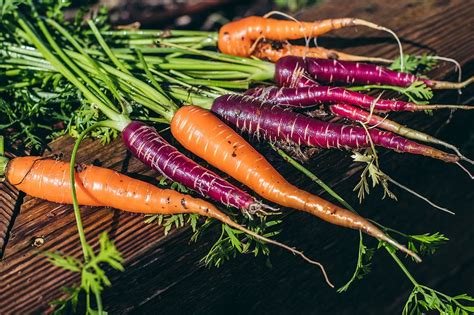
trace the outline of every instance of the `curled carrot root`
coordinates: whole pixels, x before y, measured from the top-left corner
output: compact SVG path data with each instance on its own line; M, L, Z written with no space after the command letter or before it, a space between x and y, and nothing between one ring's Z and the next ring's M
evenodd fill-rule
M277 43L277 44L266 42L264 43L259 43L256 47L252 55L261 59L266 59L276 63L282 57L291 55L295 56L325 59L332 59L348 61L358 61L378 63L391 63L393 60L383 58L362 56L349 54L334 50L323 48L325 47L309 47L298 45L292 45L288 43Z
M367 21L355 18L346 18L326 19L313 22L302 22L294 20L280 20L256 16L252 16L228 23L219 30L218 47L221 52L232 55L246 57L251 56L255 46L255 42L259 40L264 39L275 41L281 41L294 40L303 38L307 39L312 37L316 37L337 29L354 26L363 26L388 32L394 36L397 41L400 51L400 55L403 54L400 41L394 32L389 29Z

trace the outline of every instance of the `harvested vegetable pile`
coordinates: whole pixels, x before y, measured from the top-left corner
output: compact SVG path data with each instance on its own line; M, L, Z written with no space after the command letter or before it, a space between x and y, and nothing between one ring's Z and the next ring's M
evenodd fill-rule
M188 214L197 235L209 225L210 219L198 224L197 215L221 221L228 242L223 242L221 236L204 259L206 264L219 266L237 253L270 253L266 243L281 247L319 267L327 284L334 287L322 264L290 246L271 239L278 234L274 226L284 227L284 211L299 210L335 225L360 231L359 254L354 276L338 290L343 293L363 272L368 253L362 233L376 238L413 283L414 288L403 313L431 310L456 314L472 312L474 299L466 295L449 296L416 282L398 256L398 250L420 263L421 248L434 248L448 239L442 234L410 235L387 227L360 215L332 189L320 181L320 185L336 199L339 206L290 183L265 157L238 133L243 133L271 148L293 167L317 182L317 177L303 165L318 150L340 149L352 152L354 161L364 165L357 189L360 201L369 191L369 180L382 186L385 195L395 198L388 185L392 183L421 198L440 210L453 213L394 180L380 169L377 148L429 157L457 165L472 178L468 168L474 163L452 144L388 119L388 113L400 111L434 111L440 109L473 110L471 105L427 104L435 89L461 89L472 83L473 77L461 82L438 81L406 72L421 67L430 68L441 56L406 56L394 31L367 21L354 18L344 18L306 23L251 16L225 25L218 34L195 31L112 30L105 9L92 19L85 20L82 10L73 22L64 20L62 2L52 4L7 2L2 9L0 58L2 75L0 90L2 134L7 136L8 147L18 146L37 152L52 138L69 135L77 138L70 163L37 156L6 158L2 142L0 153L0 175L18 189L34 197L73 205L83 256L83 261L55 253L46 253L53 264L81 274L81 283L57 306L58 311L71 312L80 299L87 314L104 313L101 293L111 284L85 237L79 206L107 206L126 211L153 215L149 223ZM289 41L302 38L308 39L336 29L360 25L388 32L394 36L399 44L400 58L396 60L351 55L331 50L294 45ZM172 183L170 189L164 189L101 167L76 164L75 160L81 141L89 135L106 145L119 136L131 154ZM123 258L105 233L99 246L111 254L99 262L122 271ZM409 100L395 100L364 94L368 89L384 89L397 91ZM168 125L174 142L166 140L157 127ZM390 67L359 62L393 63ZM331 115L346 119L336 121L326 119ZM53 123L56 128L43 128Z

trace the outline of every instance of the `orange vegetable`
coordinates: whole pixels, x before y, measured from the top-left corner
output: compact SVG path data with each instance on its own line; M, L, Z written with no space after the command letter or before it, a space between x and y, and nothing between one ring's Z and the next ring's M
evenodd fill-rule
M260 240L283 248L300 256L307 261L320 267L328 284L332 286L321 264L306 257L303 253L283 244L260 235L240 225L209 202L168 189L161 189L151 184L132 178L109 169L90 165L78 165L76 169L76 192L79 205L96 206L107 206L129 212L153 214L169 214L191 213L213 218ZM9 161L4 157L0 157L0 175L4 175L9 182L20 190L32 196L54 202L66 204L72 204L72 196L71 183L69 175L69 163L38 157L18 157Z
M176 113L171 122L171 131L173 135L183 146L209 163L247 186L261 196L283 206L307 212L333 224L362 231L372 236L391 244L406 253L420 260L417 255L392 239L370 222L356 214L300 189L291 184L279 174L265 158L232 129L207 110L194 106L182 106Z
M349 54L334 50L323 48L325 47L309 47L297 45L292 45L288 43L279 43L276 45L266 42L268 43L259 43L256 47L253 54L257 58L269 60L276 63L282 57L291 55L296 56L326 59L332 59L348 61L361 61L379 63L390 63L392 60L382 58L361 56Z
M228 23L219 30L218 47L221 52L227 54L246 57L251 56L254 50L253 44L258 40L263 39L278 41L294 40L302 38L309 38L316 37L334 30L347 27L359 25L382 30L387 31L393 34L393 32L385 28L370 22L364 20L353 18L346 18L326 19L313 22L303 22L287 20L280 20L256 16L252 16Z
M197 213L202 215L215 217L217 209L209 203L171 190L161 189L150 184L124 175L110 169L88 165L77 165L76 185L77 195L79 204L90 206L107 206L130 212L170 214L179 213ZM9 161L6 173L7 180L19 189L29 195L57 203L68 204L72 203L71 183L69 179L69 163L32 156L15 158Z

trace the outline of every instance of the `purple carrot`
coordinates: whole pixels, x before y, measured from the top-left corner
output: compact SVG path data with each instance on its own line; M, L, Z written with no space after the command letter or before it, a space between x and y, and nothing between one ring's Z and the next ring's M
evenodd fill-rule
M278 86L282 86L299 88L304 87L315 86L320 85L310 77L305 68L305 64L302 62L295 62L291 59L281 58L275 66L275 70L274 79Z
M368 109L373 109L380 112L393 111L411 111L432 110L449 108L452 109L463 109L467 110L474 109L474 106L437 104L431 105L416 104L414 103L395 100L389 100L372 97L363 93L350 91L341 87L317 86L298 87L297 88L287 87L264 87L266 88L259 87L248 90L245 94L258 98L263 101L268 101L274 104L283 105L293 107L308 107L325 103L344 103L354 105Z
M407 139L389 132L376 129L366 129L360 127L322 121L276 106L242 95L224 95L216 99L213 104L211 110L219 116L226 122L234 126L241 131L257 137L272 141L283 140L301 145L324 148L355 149L371 147L371 141L375 145L401 152L423 155L438 159L447 162L455 163L459 162L459 157Z
M208 197L222 204L240 209L251 214L262 210L262 205L251 196L223 179L218 175L211 171L199 165L181 153L171 145L152 127L140 122L132 121L122 132L122 137L123 141L132 154L142 161L143 163L159 172L172 180L180 183L187 187L196 191L203 196Z
M460 159L468 162L474 165L474 161L464 156L457 147L453 145L422 132L410 128L391 120L386 117L382 117L359 108L346 104L335 104L328 107L334 115L354 121L369 125L370 126L375 126L380 129L386 130L410 139L431 143L443 146L452 150L458 155Z
M276 64L275 77L275 81L280 84L285 85L295 79L290 78L292 77L291 69L303 69L314 79L320 83L366 84L389 85L394 86L407 87L416 81L424 82L427 86L433 89L460 89L474 82L474 76L463 82L457 83L432 80L416 76L412 74L394 71L382 66L357 62L312 58L305 58L293 56L287 56L280 59Z

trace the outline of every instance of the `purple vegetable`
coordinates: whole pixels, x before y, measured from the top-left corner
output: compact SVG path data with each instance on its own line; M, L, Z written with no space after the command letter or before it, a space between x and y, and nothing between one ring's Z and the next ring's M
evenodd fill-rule
M319 84L309 76L306 70L305 63L301 60L296 62L292 59L284 58L279 59L275 67L274 79L278 86L297 87L317 86Z
M389 132L373 129L366 130L362 127L320 121L289 110L253 99L247 96L231 95L225 95L216 99L213 104L211 110L219 116L226 122L234 126L241 131L270 141L281 140L287 141L301 145L325 148L356 149L371 147L370 138L375 145L401 152L424 155L442 160L446 162L457 162L459 158L428 146L420 144Z
M434 89L459 89L464 87L474 81L474 76L463 82L457 83L441 81L436 81L419 77L412 74L394 71L382 66L357 62L324 59L312 58L305 58L293 56L287 56L282 58L276 63L275 80L278 84L288 86L287 82L293 81L291 69L303 69L314 79L320 83L364 84L388 85L404 87L410 86L413 82L418 81L424 82L428 86Z
M350 91L340 87L318 86L311 86L307 87L294 88L288 87L270 87L250 89L244 94L255 97L262 101L267 101L273 104L294 107L308 107L325 103L344 103L354 105L368 109L372 108L376 111L410 111L431 110L447 108L458 109L474 109L474 106L452 105L424 105L395 100L387 100L379 98L375 98L362 93Z
M123 130L122 135L123 141L133 155L140 159L143 163L159 172L172 180L180 183L189 188L199 192L202 196L209 197L216 201L227 206L232 206L250 213L254 213L261 209L262 205L256 202L254 198L245 192L229 183L213 172L199 165L179 152L176 148L171 145L152 127L140 122L133 121Z

